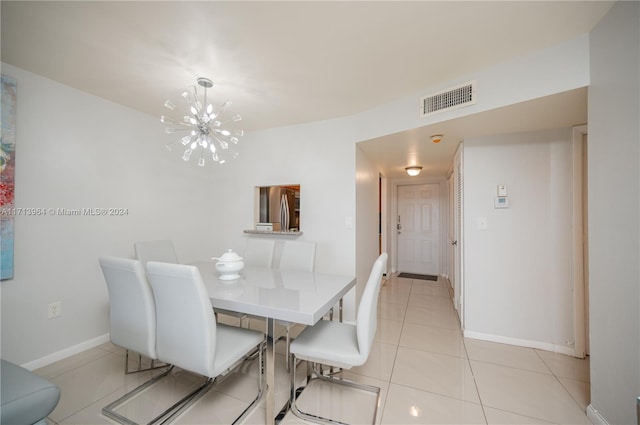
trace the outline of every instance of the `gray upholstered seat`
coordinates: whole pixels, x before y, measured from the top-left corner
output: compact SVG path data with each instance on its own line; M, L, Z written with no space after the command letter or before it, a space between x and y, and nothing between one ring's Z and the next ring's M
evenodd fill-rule
M17 425L46 424L45 418L54 410L60 400L60 390L56 385L41 377L17 365L1 359L0 370L0 424L6 424Z

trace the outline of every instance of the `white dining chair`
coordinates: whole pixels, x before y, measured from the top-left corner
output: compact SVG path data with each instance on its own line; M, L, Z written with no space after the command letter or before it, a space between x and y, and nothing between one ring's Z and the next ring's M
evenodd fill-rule
M151 261L147 265L147 272L153 291L155 301L157 322L157 332L156 351L160 358L182 369L201 375L206 378L201 386L183 398L157 417L165 421L174 418L204 395L220 376L240 365L257 351L260 363L258 381L258 394L251 404L235 419L234 424L240 421L257 405L263 390L263 355L265 338L263 333L243 328L216 323L208 294L199 271L196 266L164 263Z
M275 249L275 240L248 238L246 244L243 254L243 258L245 265L265 267L271 268Z
M291 344L290 348L291 356L291 363L295 364L296 359L305 360L311 364L313 373L308 373L306 387L310 384L313 379L320 379L325 381L362 389L376 394L376 401L372 423L375 423L379 401L380 388L361 384L324 374L313 365L317 364L346 369L363 365L368 359L377 328L377 303L383 274L386 268L387 254L383 252L374 263L360 302L355 324L331 321L321 320L314 325L305 329ZM296 405L296 397L305 388L295 389L296 370L294 366L291 375L291 390L290 399L292 412L302 419L323 423L342 423L335 420L314 415L300 411ZM315 378L310 377L315 374Z
M142 262L143 267L145 267L148 261L155 261L171 263L179 263L173 244L171 240L154 240L150 241L138 241L134 243L134 249L136 258Z
M166 364L156 365L155 361L158 357L156 350L156 320L155 303L150 285L147 280L144 268L139 260L104 256L99 258L99 263L101 267L107 287L109 298L109 307L110 339L113 344L126 349L125 362L125 374L146 371L159 368L168 368L164 373L144 383L104 408L103 413L107 416L121 423L127 423L124 417L115 412L115 408L125 402L169 373L170 366ZM138 369L129 369L129 351L138 353ZM152 360L150 366L146 368L141 368L143 355Z
M279 267L281 269L287 270L310 271L314 271L315 266L316 244L315 242L305 241L285 241L282 250L280 258Z
M141 261L144 267L149 261L153 261L178 264L179 262L173 244L171 240L154 240L152 241L140 241L134 243L134 250L137 258ZM242 327L245 319L247 319L247 315L240 313L224 310L216 310L216 314L224 314L228 316L234 317L239 320L239 326Z
M243 261L245 265L271 268L275 249L275 241L263 239L248 239L246 243L244 251L242 255ZM240 325L243 328L245 318L247 328L251 328L251 318L260 319L246 314L220 309L215 309L216 313L237 318L239 319Z
M307 241L285 241L280 256L279 269L286 270L314 272L315 267L316 242ZM286 345L285 351L286 365L287 372L289 372L291 367L290 362L289 349L291 341L291 328L293 324L289 322L279 321L278 324L285 326L285 334L283 338L279 338L279 340L284 340Z

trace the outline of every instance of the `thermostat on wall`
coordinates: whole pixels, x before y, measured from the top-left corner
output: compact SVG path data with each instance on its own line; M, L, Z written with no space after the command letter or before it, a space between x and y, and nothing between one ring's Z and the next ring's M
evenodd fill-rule
M506 196L496 196L495 198L495 202L494 207L497 208L509 208L509 198Z

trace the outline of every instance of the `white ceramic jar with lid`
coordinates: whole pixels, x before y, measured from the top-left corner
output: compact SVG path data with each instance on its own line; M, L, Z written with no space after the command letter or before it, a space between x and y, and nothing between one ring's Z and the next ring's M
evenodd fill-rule
M212 259L217 261L215 267L219 274L219 279L227 281L239 279L241 277L239 272L244 269L244 259L231 249L229 249L220 257L213 257Z

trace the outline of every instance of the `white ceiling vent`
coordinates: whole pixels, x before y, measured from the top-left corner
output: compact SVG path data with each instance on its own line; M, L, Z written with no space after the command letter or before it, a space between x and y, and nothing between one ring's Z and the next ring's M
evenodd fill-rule
M440 112L455 109L466 106L472 105L476 103L476 98L475 81L471 81L432 95L421 98L421 117L425 117Z

